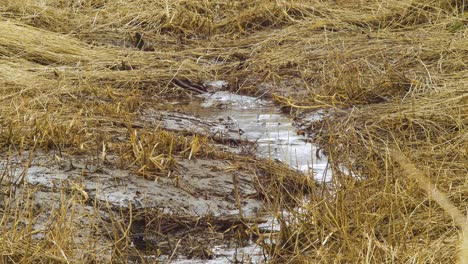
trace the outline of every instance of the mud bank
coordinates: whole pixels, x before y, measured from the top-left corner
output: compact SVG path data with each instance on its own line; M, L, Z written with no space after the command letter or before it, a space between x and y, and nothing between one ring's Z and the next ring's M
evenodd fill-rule
M103 204L108 204L116 208L132 208L140 210L147 208L156 208L163 213L199 215L214 215L214 216L235 214L239 211L235 204L233 179L237 179L239 195L243 198L242 202L243 206L242 211L248 214L259 210L261 204L256 197L258 193L253 184L252 172L237 170L229 170L230 163L220 160L199 159L195 160L177 160L177 168L174 172L172 178L159 178L155 181L146 179L127 169L119 169L116 164L112 164L113 157L109 157L106 163L96 164L96 162L80 156L69 157L58 162L56 158L43 153L38 154L27 170L27 175L24 179L25 183L39 188L44 191L52 192L56 189L65 188L71 188L78 184L87 197L92 198ZM12 170L16 183L24 172L21 161L11 161L10 166L15 164L22 169ZM2 169L6 169L6 165L2 163Z
M109 250L113 245L106 239L117 231L115 225L130 226L132 230L128 235L131 250L162 256L177 251L177 256L182 255L192 258L210 259L215 256L211 248L231 240L221 235L234 227L242 228L266 222L262 216L263 204L256 184L260 180L252 178L260 173L247 169L233 168L227 161L207 159L187 160L177 160L177 169L171 178L160 178L156 181L146 179L127 169L119 168L111 156L104 162L78 156L62 158L44 153L36 153L32 162L27 161L29 155L25 152L22 157L1 157L0 170L9 172L9 176L2 179L2 202L27 200L34 209L34 222L25 221L22 225L30 225L35 230L37 239L44 237L50 224L54 224L54 208L60 208L64 196L69 197L69 202L74 205L63 210L70 210L71 223L80 233L84 240L94 237L99 240L100 246ZM96 236L96 222L101 226L105 226L109 233ZM180 242L180 248L176 250L170 244Z

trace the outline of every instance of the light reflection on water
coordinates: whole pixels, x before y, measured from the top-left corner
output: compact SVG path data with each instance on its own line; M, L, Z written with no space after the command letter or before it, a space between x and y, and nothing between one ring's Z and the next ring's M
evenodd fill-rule
M293 168L300 170L307 174L314 173L316 179L322 180L326 171L326 180L331 176L329 170L327 173L327 158L323 155L316 156L317 146L311 143L310 140L303 135L299 135L293 124L292 119L284 114L271 102L258 99L254 97L238 95L228 92L223 91L212 94L207 94L201 95L204 101L192 101L193 106L189 110L194 114L209 118L216 120L222 120L225 124L230 122L234 125L239 127L243 132L240 137L257 143L256 154L261 157L279 160L287 164Z

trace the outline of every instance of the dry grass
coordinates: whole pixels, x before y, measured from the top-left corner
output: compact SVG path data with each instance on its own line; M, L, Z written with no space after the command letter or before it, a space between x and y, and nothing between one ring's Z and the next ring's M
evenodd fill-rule
M151 127L141 129L134 119L152 98L156 100L164 96L184 96L190 93L174 84L175 78L201 84L204 80L224 79L229 81L231 90L257 94L265 93L264 85L269 84L267 92L280 103L299 113L321 108L331 109L326 120L310 124L310 130L317 134L316 140L328 153L334 181L319 189L313 181L300 178L274 163L261 163L258 167L273 178L268 184L261 187L273 213L280 219L282 229L274 245L265 244L274 260L282 262L451 263L468 259L466 217L468 191L467 94L467 3L461 0L347 1L215 1L193 0L163 1L58 1L0 0L0 149L12 153L41 149L93 155L117 154L126 165L136 165L142 175L152 178L167 175L171 170L173 156L189 158L204 154L233 159L214 152L205 139L198 136L186 137ZM49 215L55 224L45 230L44 240L35 240L32 225L20 225L20 219L29 219L33 222L44 221L33 217L31 206L18 199L6 199L12 191L2 191L0 254L5 262L57 262L92 261L101 253L92 248L96 241L81 243L78 252L74 240L79 230L65 216L85 203L72 191L57 198L58 207ZM107 248L109 259L124 261L127 246L124 242L126 227L114 221L122 231L115 233L115 244ZM136 33L143 35L144 45L137 47Z

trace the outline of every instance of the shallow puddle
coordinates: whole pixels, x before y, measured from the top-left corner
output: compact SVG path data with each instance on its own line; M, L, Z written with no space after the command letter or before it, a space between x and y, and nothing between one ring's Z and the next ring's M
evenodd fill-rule
M300 134L294 125L292 119L283 113L272 102L253 97L239 95L224 91L220 91L212 94L203 94L187 102L181 102L173 103L175 109L181 110L188 114L204 119L208 119L215 122L217 131L237 131L239 139L254 142L255 146L251 151L256 155L260 157L279 160L287 164L293 168L301 171L309 175L313 173L315 178L319 180L327 179L331 176L327 170L327 159L315 145L311 143L308 138Z

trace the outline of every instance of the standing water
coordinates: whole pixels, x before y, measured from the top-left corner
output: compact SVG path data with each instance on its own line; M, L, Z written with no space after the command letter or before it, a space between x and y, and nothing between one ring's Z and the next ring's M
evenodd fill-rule
M310 140L304 136L299 134L293 124L292 119L284 114L270 101L262 100L254 97L239 95L224 91L220 91L213 94L201 94L202 101L192 101L185 110L201 117L219 121L220 126L229 126L239 128L239 138L256 143L256 147L255 154L260 157L281 161L287 164L291 167L299 170L309 175L313 173L317 180L329 179L330 175L327 171L327 159L323 155L319 155L318 147L310 142Z

